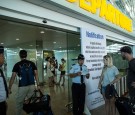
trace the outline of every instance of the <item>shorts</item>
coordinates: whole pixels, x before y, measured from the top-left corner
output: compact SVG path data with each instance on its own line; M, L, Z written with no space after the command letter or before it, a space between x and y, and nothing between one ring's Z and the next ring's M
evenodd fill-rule
M61 71L61 75L65 75L66 72L65 71Z
M102 94L105 94L106 86L102 86L101 91Z

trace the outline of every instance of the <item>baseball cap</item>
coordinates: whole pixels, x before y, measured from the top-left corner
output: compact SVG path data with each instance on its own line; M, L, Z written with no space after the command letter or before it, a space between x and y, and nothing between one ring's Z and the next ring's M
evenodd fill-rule
M84 56L85 55L79 54L78 56L78 60L81 60L79 59L84 60L85 59Z
M121 48L120 51L121 52L123 52L131 54L132 53L132 49L128 46L125 46Z

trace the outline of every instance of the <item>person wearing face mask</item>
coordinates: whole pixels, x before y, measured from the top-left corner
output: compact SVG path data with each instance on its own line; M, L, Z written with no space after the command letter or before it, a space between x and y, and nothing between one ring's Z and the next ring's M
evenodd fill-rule
M6 100L8 96L8 90L6 80L4 76L2 68L1 68L4 63L4 47L2 46L0 46L0 114L2 115L6 115L7 109L7 105Z
M70 68L70 72L69 75L71 79L72 77L72 93L73 109L73 115L83 115L85 102L85 93L86 87L84 81L85 76L88 79L90 75L89 76L89 72L86 65L84 65L84 55L80 54L78 56L78 63L72 66L71 70Z
M113 61L111 56L109 55L105 55L103 58L104 63L104 67L103 67L101 76L99 82L98 87L101 91L104 99L105 101L105 107L106 115L115 115L115 103L114 105L115 101L115 97L110 98L112 99L108 99L105 97L105 93L106 87L108 84L113 84L117 82L121 77L117 68L113 65Z

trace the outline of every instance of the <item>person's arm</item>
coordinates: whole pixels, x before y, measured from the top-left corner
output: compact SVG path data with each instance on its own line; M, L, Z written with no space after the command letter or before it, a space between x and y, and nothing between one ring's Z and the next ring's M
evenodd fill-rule
M121 79L121 75L119 74L117 75L116 75L115 79L109 84L113 84L117 82Z
M37 86L39 86L39 82L38 75L38 71L36 70L34 70L34 74Z
M9 93L11 93L11 89L13 84L16 77L16 72L13 72L9 82L9 89L8 87Z
M71 73L69 74L70 78L73 78L77 76L81 76L81 72L76 72L78 73Z
M105 70L105 67L104 67L101 74L98 86L99 89L101 89L101 84L103 80L103 76L104 78L103 74Z

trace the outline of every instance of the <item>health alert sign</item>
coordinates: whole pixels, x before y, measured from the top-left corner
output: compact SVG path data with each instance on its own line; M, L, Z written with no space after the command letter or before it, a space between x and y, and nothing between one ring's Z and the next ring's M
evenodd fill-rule
M91 28L93 29L87 29L81 28L81 51L82 53L85 57L85 64L88 68L89 69L90 77L89 79L85 79L86 89L86 104L89 109L90 110L94 109L104 104L104 100L98 88L98 85L99 81L103 66L103 56L106 55L106 35L101 31L97 29Z

